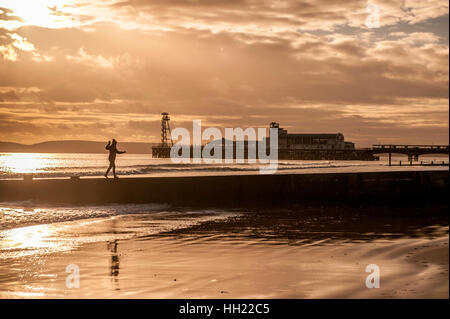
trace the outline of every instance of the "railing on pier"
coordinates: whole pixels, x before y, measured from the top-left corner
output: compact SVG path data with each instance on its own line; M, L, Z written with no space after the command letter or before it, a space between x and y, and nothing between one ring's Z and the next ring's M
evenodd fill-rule
M393 165L392 164L392 153L400 153L408 155L408 160L412 166L413 159L418 162L420 155L433 154L449 154L449 145L410 145L378 144L374 144L372 150L373 153L388 153L389 157L389 166Z
M448 151L450 146L446 145L404 145L384 144L377 144L373 145L373 150L426 150L433 150Z

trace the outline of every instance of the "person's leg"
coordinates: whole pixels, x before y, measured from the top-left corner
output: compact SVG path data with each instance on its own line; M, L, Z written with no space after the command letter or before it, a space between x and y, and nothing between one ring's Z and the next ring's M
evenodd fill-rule
M116 169L115 163L111 164L114 165L112 167L114 178L117 178L116 172L115 168Z
M113 167L111 161L110 164L104 176L107 177L107 176L111 169Z

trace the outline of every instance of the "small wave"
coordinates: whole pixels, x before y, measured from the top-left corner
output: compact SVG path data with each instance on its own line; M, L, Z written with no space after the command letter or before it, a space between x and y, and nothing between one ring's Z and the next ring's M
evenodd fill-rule
M29 226L39 224L45 224L72 221L77 220L133 214L154 213L166 211L170 206L167 204L136 204L118 205L86 206L66 207L35 205L31 200L24 202L4 202L0 203L0 229L6 229L21 226Z

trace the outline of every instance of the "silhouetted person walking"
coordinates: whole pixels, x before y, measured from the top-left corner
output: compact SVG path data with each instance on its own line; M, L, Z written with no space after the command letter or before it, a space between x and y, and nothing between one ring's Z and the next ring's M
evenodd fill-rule
M107 178L108 178L108 174L111 169L113 170L113 172L114 178L118 178L117 177L115 169L115 164L116 154L122 154L127 152L125 151L121 151L117 150L117 141L114 139L113 138L111 143L111 141L108 141L108 143L105 148L105 149L109 150L109 160L110 164L104 176Z

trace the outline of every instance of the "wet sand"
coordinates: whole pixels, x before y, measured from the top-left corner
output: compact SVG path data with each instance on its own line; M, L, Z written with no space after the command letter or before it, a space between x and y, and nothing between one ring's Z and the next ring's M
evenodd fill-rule
M298 212L253 212L154 235L138 236L128 239L82 245L75 250L0 260L0 298L448 298L449 241L448 232L448 218L443 208L401 209L395 212L390 208L383 212L378 209L375 216L372 210L322 212L317 210ZM119 234L147 221L141 216L127 216L114 220L115 232ZM366 289L366 267L369 263L380 266L380 288ZM80 288L66 288L66 267L70 264L77 264L80 270ZM411 217L404 219L406 213Z

